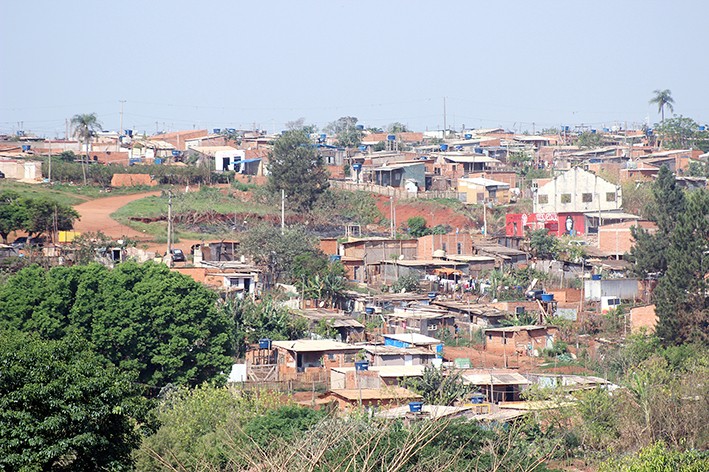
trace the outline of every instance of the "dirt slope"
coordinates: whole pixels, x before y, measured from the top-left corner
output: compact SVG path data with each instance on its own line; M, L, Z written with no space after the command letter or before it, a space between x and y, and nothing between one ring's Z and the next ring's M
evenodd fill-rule
M132 201L147 197L160 195L160 191L102 198L79 204L74 207L80 215L80 220L75 222L74 229L81 233L101 231L108 236L114 238L128 237L132 239L144 241L152 239L144 234L117 222L110 217L110 214Z

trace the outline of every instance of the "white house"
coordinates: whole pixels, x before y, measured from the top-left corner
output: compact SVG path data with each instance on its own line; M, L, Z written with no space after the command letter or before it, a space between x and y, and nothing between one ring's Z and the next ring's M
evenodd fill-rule
M239 171L241 167L239 163L245 160L245 151L228 146L196 146L191 148L191 150L208 156L214 159L215 166L215 170L219 172L228 171Z
M557 176L543 186L539 187L534 197L534 213L567 213L618 210L622 205L622 197L620 187L609 182L595 174L579 167L575 167Z

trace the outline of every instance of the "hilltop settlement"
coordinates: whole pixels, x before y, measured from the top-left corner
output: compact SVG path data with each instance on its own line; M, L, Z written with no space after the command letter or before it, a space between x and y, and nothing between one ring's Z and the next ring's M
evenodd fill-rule
M229 128L144 133L128 129L104 131L93 115L76 115L64 139L48 139L23 131L0 139L0 448L0 470L33 470L369 470L619 470L637 452L704 467L709 439L709 314L707 245L709 241L709 130L688 118L676 117L642 128L572 126L515 132L503 128L413 131L400 123L369 129L352 117L340 117L321 131L299 119L280 133Z

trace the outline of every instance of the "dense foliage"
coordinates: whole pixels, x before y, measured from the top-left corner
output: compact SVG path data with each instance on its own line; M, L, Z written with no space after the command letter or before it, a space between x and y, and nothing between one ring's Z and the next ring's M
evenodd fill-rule
M71 206L61 204L45 197L24 197L18 192L11 190L0 192L0 235L6 244L8 235L14 231L24 231L30 235L53 234L55 228L60 231L72 229L74 221L80 216Z
M287 208L299 211L310 210L324 191L329 187L328 179L329 175L323 164L323 160L311 142L308 134L301 130L289 130L282 134L273 144L273 149L270 155L268 167L268 188L272 193L280 195L281 191L285 191Z
M12 331L0 332L0 470L63 470L72 471L129 470L132 461L130 452L141 443L131 415L138 403L137 390L128 377L109 364L101 357L87 350L85 341L77 336L58 341L44 341L35 336Z
M134 374L140 382L152 388L151 394L156 394L162 386L171 383L194 385L213 378L229 368L232 343L232 320L216 309L216 295L187 276L173 272L163 265L124 263L112 270L97 264L69 267L56 267L48 271L36 266L21 270L0 287L0 326L35 333L46 339L61 339L70 334L77 334L95 346L96 351L124 371Z

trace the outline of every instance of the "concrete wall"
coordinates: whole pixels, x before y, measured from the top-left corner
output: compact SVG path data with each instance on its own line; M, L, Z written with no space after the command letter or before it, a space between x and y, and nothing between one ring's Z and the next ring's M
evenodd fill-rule
M615 296L619 297L623 300L634 300L640 297L639 282L637 279L604 279L600 280L584 280L584 299L587 301L600 301L601 297L610 296Z
M613 210L620 209L622 205L622 198L619 187L592 173L576 167L558 176L550 182L540 187L534 197L534 213L583 212ZM548 203L540 202L540 196L547 196ZM590 194L590 201L584 202L584 194ZM570 202L562 202L565 195L570 196ZM606 194L614 194L614 199L609 201Z

